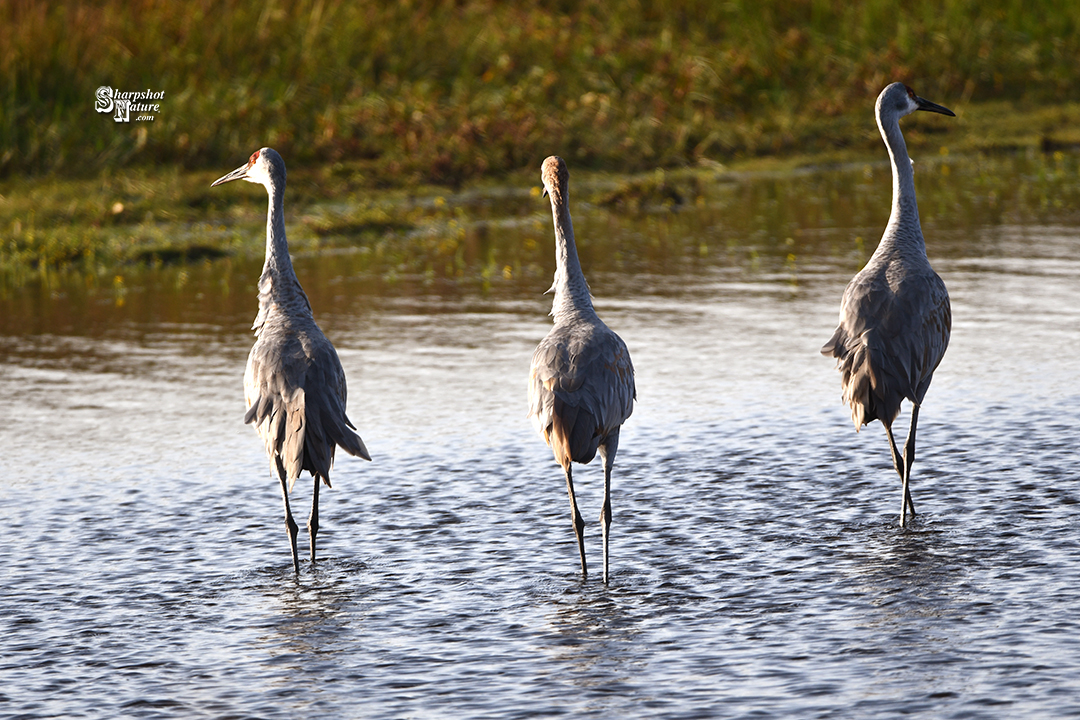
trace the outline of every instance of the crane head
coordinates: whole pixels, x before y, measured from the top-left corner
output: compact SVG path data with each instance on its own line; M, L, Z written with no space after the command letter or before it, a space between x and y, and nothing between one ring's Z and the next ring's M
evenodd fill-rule
M271 148L263 148L251 154L247 163L213 182L211 187L232 181L242 179L247 181L264 185L268 190L273 186L284 185L285 177L285 167L284 162L278 153Z
M950 116L956 115L949 109L920 97L908 86L897 81L886 87L879 96L877 102L877 112L880 117L891 116L897 119L920 110L938 113Z
M905 89L908 95L909 100L915 103L915 110L920 110L933 112L949 116L955 117L955 113L947 108L917 96L911 88L905 85Z
M565 161L559 156L550 156L543 161L541 177L544 190L543 195L565 198L569 174Z

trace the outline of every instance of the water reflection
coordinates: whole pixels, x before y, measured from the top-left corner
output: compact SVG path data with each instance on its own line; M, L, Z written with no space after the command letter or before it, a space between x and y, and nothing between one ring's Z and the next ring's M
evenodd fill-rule
M639 633L634 626L633 605L619 602L618 594L608 594L584 586L578 590L572 590L549 599L550 607L545 638L550 642L543 647L561 667L570 669L584 686L624 682L632 670L626 667L628 661L626 649L635 646ZM604 680L596 679L599 674Z
M350 379L349 407L376 459L368 465L340 457L323 512L326 560L292 577L277 490L256 435L242 424L242 371L251 336L259 258L125 270L122 285L73 273L0 296L0 395L10 422L0 425L0 519L13 538L0 552L12 614L0 622L13 654L0 668L13 679L2 691L14 713L26 715L129 714L398 717L455 713L479 716L634 716L981 715L1004 704L1021 716L1065 714L1076 710L1080 625L1071 585L1080 568L1076 514L1080 299L1077 220L1069 205L1043 204L1043 194L1072 199L1075 158L1066 156L1060 174L1054 158L951 159L948 184L938 162L919 165L919 191L932 256L954 299L954 338L925 403L912 491L921 515L909 532L895 528L900 489L879 427L856 434L840 401L839 376L817 350L832 331L843 286L875 242L888 209L888 178L877 166L784 176L718 180L675 210L625 198L593 203L585 189L574 217L599 312L634 353L640 400L623 433L613 490L612 585L579 580L562 475L526 419L525 382L531 350L547 330L552 256L547 220L515 199L524 220L499 224L497 200L477 211L487 225L458 278L375 262L373 253L298 254L295 267ZM591 465L578 473L589 550L597 549L601 470ZM489 263L512 265L510 275L481 276Z
M364 595L362 584L356 583L356 577L367 569L363 562L334 559L318 563L302 583L294 574L275 568L261 571L258 583L250 588L260 590L265 597L267 613L260 623L268 633L259 639L266 644L270 656L276 665L285 656L293 658L299 671L317 659L332 660L334 639L347 624L354 620Z
M665 277L670 289L678 290L681 279L730 268L773 286L778 275L791 283L826 272L854 273L871 252L887 220L891 188L887 165L883 162L781 174L684 176L682 192L694 201L676 205L662 202L649 182L631 183L627 191L612 193L610 180L578 180L574 212L581 242L579 252L598 296L627 296ZM550 222L543 204L505 193L470 191L448 199L462 211L452 224L425 229L424 235L392 234L373 242L368 235L341 238L342 247L321 253L303 249L307 225L292 230L300 276L314 306L324 312L352 314L358 304L385 297L462 298L480 293L493 299L532 298L550 284L553 262ZM130 266L114 273L95 268L43 273L32 283L16 286L0 282L0 334L98 332L122 323L205 323L239 328L248 322L262 257L255 253L179 266ZM1076 154L916 159L921 218L933 259L1072 258L1044 246L1042 226L1076 227L1080 200ZM263 230L259 224L249 230L257 237Z

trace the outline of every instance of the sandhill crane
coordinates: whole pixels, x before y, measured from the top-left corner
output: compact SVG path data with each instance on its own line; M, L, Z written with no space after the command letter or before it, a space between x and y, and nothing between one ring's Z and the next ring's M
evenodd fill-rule
M891 157L893 185L892 212L881 241L866 266L849 282L842 297L837 330L820 352L835 357L842 376L843 399L850 407L856 429L878 418L886 429L894 466L902 480L900 526L905 526L908 509L916 515L909 488L911 468L915 458L916 425L923 398L948 345L951 331L951 310L947 289L928 261L918 213L912 166L898 120L918 109L954 116L953 111L919 97L903 83L894 83L883 89L876 102L877 124ZM911 425L902 456L899 452L891 430L904 398L912 403Z
M212 186L240 179L264 185L269 195L265 260L259 283L259 311L252 327L257 339L249 354L244 380L246 404L245 423L254 423L280 481L294 570L299 573L297 542L298 528L290 510L289 492L302 471L308 471L314 478L312 505L308 523L311 561L315 563L320 482L330 487L329 473L337 445L352 455L371 460L368 451L346 414L346 380L337 352L313 319L310 304L293 270L286 240L283 205L286 176L285 163L275 149L263 148L252 154L246 164L213 182Z
M631 414L636 393L633 368L626 344L599 319L593 307L590 292L579 262L568 204L568 169L561 157L547 157L542 166L542 182L553 212L557 267L551 291L555 292L551 311L555 325L534 351L529 380L529 414L537 430L552 449L556 460L564 470L583 577L588 577L584 542L584 523L576 502L572 479L571 462L589 463L599 451L604 467L604 499L600 517L602 527L604 583L608 582L609 530L612 516L610 500L611 473L618 446L620 427Z

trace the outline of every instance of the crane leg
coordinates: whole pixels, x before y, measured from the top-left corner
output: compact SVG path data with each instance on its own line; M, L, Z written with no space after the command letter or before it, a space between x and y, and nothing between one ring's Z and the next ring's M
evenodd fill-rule
M898 474L902 482L904 502L902 509L902 519L901 526L903 526L903 516L907 510L910 510L911 515L915 517L916 511L910 493L908 486L905 480L905 468L906 464L896 445L890 424L884 424L889 442L894 468Z
M314 479L314 485L311 512L309 516L308 525L310 544L310 559L313 564L316 560L316 538L319 527L318 512L319 492L322 478L316 475Z
M900 525L904 527L906 520L906 511L910 504L911 516L915 516L914 506L911 500L909 486L911 469L915 458L916 431L919 409L918 405L913 404L911 423L907 439L905 443L903 458L904 462L902 508Z
M599 447L604 469L604 498L600 516L603 544L603 581L607 585L609 576L609 532L612 516L610 497L611 474L618 445L618 429Z
M883 422L887 435L890 447L891 455L894 467L894 468L902 480L903 476L903 462L902 457L897 448L894 437L892 433L891 424L887 424Z
M298 527L292 515L289 502L287 474L280 458L276 457L275 462L278 475L280 480L285 514L285 522L287 531L290 541L294 571L299 575L299 565L297 547L297 543Z
M573 487L571 467L568 460L565 471L567 486L572 515L572 521L577 539L581 563L581 568L583 577L587 577L587 565L584 544L584 531L585 523L582 517L577 504Z
M603 583L608 584L609 568L609 532L612 515L610 501L610 490L611 464L605 460L604 465L604 472L605 476L604 485L604 500L600 515L600 519L602 530L603 556Z

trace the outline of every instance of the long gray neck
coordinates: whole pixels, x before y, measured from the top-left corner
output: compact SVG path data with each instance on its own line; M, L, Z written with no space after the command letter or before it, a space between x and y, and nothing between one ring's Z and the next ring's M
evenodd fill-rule
M575 244L574 233L568 206L563 197L553 193L551 199L555 232L557 265L553 285L554 296L551 314L557 319L564 317L586 313L595 314L588 285L582 272Z
M260 328L276 307L291 315L302 313L311 314L310 304L295 274L289 253L285 230L283 203L283 189L271 186L268 190L269 195L265 260L259 283L259 298L260 310L255 322L255 328Z
M925 255L925 247L922 235L915 190L913 169L903 136L899 126L898 118L894 116L884 119L879 118L879 128L889 152L892 166L893 191L891 216L878 249L888 249L892 247L918 249Z

